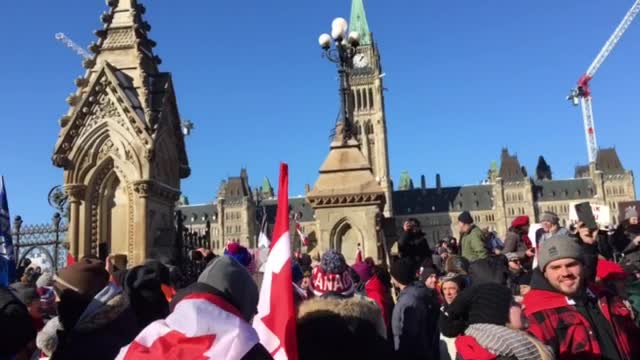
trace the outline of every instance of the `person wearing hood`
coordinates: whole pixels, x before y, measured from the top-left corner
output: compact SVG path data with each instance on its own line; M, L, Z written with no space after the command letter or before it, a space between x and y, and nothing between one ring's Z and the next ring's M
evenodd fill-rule
M439 306L436 293L415 279L415 272L412 261L408 259L399 259L391 265L392 282L400 291L392 316L392 328L394 339L394 348L399 359L439 359L439 334L437 328L439 312Z
M230 359L253 360L272 359L266 349L260 344L258 336L250 321L256 315L259 294L257 286L246 268L232 257L222 256L212 260L198 278L197 282L178 292L171 303L171 313L166 319L156 321L150 324L136 336L132 343L122 348L115 359L126 360L146 358L161 359Z
M54 288L58 301L58 316L49 321L38 335L36 345L53 360L64 359L81 359L86 358L111 360L116 356L120 348L128 343L135 337L138 328L135 315L130 306L128 298L121 287L109 281L109 275L105 268L105 263L95 259L85 258L61 270L54 278Z
M584 250L573 238L561 235L549 238L542 245L538 253L539 268L534 271L530 290L524 298L523 304L529 325L528 331L551 348L559 359L587 359L628 360L640 358L640 354L637 341L640 332L634 323L631 309L619 297L605 289L588 286Z
M458 296L442 315L444 318L463 319L462 325L458 327L441 327L442 333L449 337L455 337L456 357L461 360L476 359L488 360L495 359L535 360L546 359L553 359L553 352L539 341L519 330L519 319L510 320L512 300L511 291L503 285L492 283L485 283L471 286ZM446 320L440 324L450 324ZM518 324L512 327L511 323Z

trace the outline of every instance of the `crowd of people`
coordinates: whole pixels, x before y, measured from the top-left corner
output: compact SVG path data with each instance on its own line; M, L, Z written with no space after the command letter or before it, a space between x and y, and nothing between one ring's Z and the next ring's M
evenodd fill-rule
M611 230L590 229L580 223L571 229L561 227L556 213L541 214L541 228L532 240L529 235L530 219L524 215L514 219L504 240L474 224L473 217L466 211L459 215L460 240L451 237L429 245L416 219L405 221L398 242L398 254L387 264L359 257L350 265L343 254L330 249L314 260L307 254L296 254L292 262L292 294L297 311L296 332L299 359L428 359L432 360L547 359L640 360L640 320L640 226L637 212L629 209L622 224ZM259 290L255 260L240 244L230 243L221 257L203 249L199 258L208 264L193 284L177 289L179 275L174 267L152 259L130 268L122 257L110 257L104 262L94 257L84 257L53 274L26 263L18 271L19 281L0 289L0 359L272 359L251 324L257 310Z

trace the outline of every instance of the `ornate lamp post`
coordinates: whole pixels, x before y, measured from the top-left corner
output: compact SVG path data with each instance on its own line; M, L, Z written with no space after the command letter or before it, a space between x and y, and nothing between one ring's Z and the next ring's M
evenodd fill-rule
M54 225L55 234L54 255L54 259L53 270L56 271L58 270L59 245L59 241L60 225L62 219L60 213L56 212L53 216L52 221L53 227Z
M324 51L323 56L337 65L338 73L339 74L340 102L341 109L336 130L337 136L341 135L343 144L353 137L353 98L348 75L353 67L353 58L355 57L360 38L358 32L352 32L348 33L348 22L343 18L335 18L332 23L331 35L324 33L319 37L319 44Z

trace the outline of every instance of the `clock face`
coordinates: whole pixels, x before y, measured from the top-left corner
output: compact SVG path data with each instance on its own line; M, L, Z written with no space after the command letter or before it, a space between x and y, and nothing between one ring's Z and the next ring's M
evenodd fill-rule
M359 53L360 54L356 54L353 60L353 63L356 68L361 68L366 66L369 65L369 60L367 56L365 54Z

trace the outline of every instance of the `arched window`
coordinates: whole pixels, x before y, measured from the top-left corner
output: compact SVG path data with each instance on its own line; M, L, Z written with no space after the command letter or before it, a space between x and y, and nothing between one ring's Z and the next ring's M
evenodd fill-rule
M362 94L361 89L357 89L356 91L357 95L356 100L356 109L360 110L361 108L362 110Z
M368 89L369 101L369 108L373 108L374 106L373 92L372 88L370 88Z

